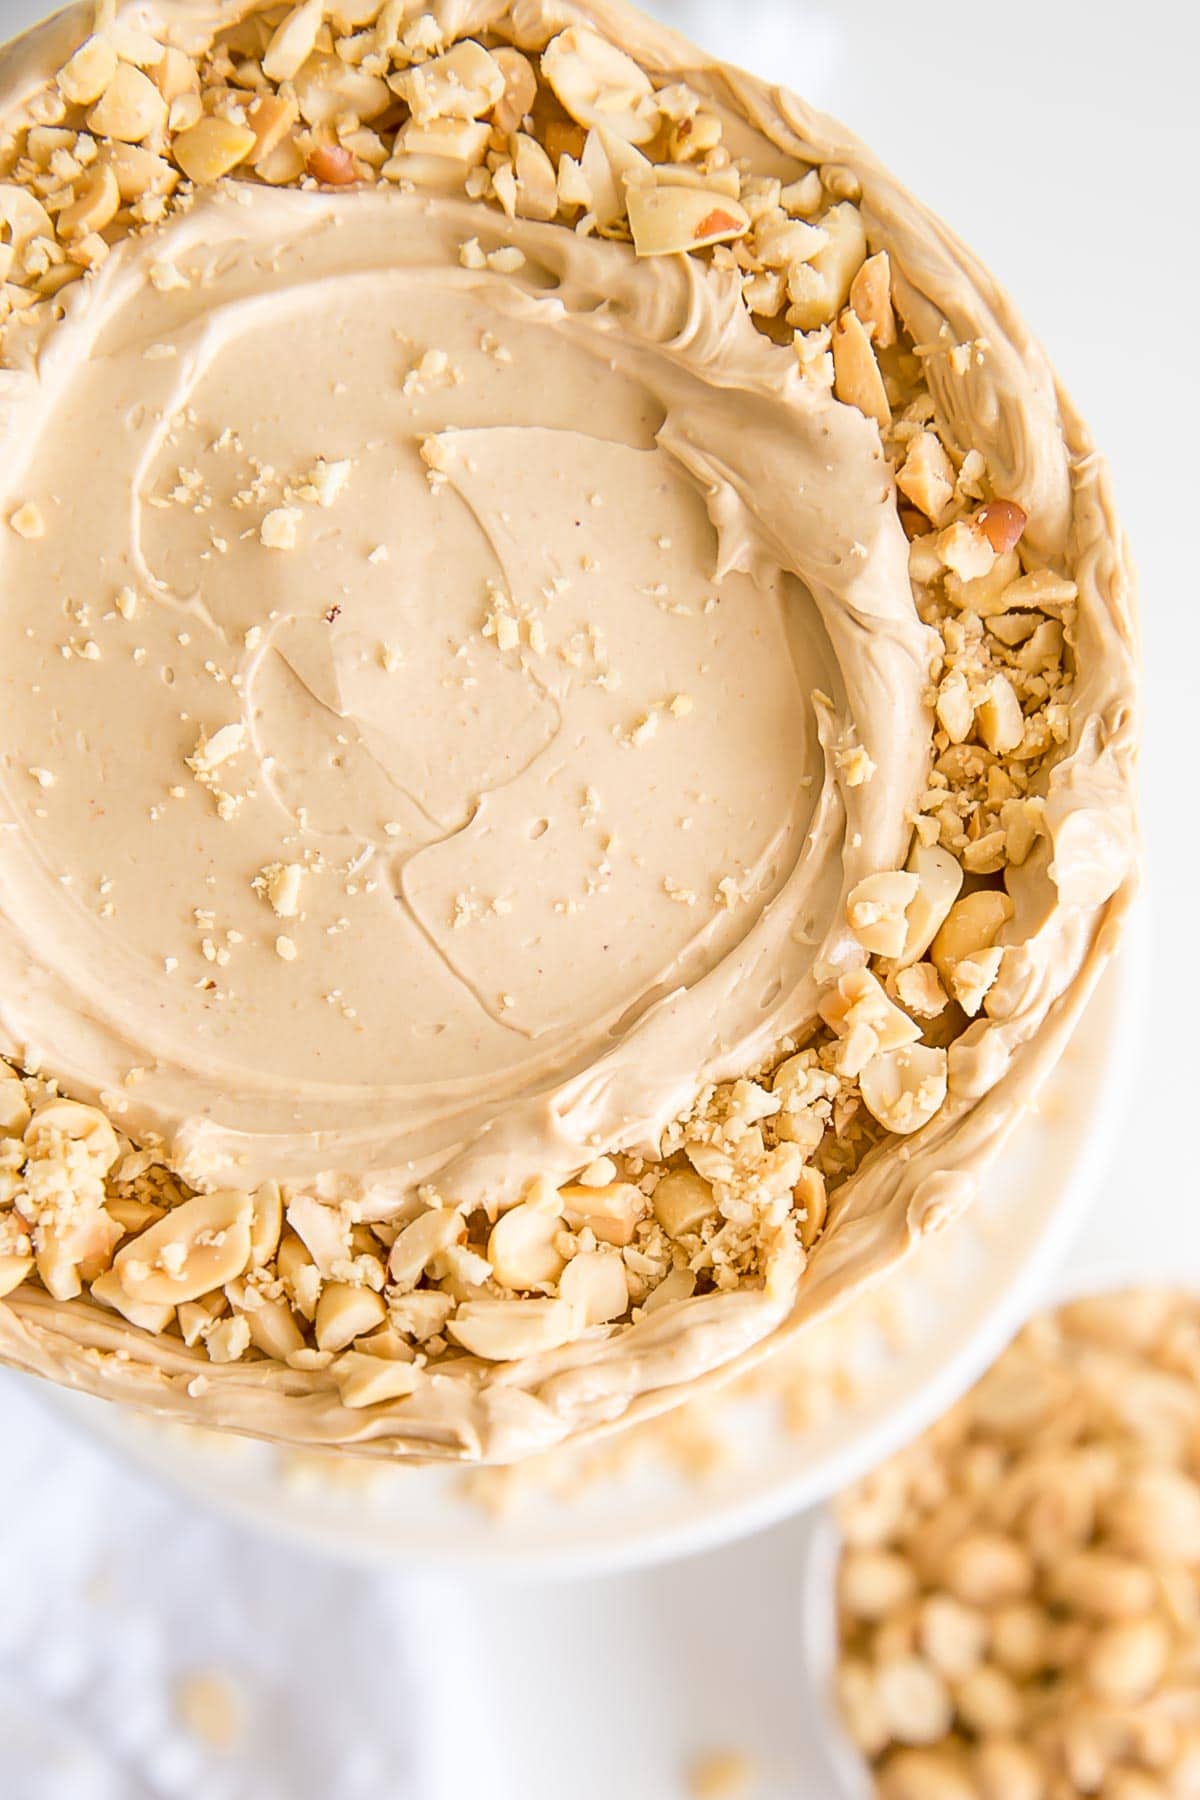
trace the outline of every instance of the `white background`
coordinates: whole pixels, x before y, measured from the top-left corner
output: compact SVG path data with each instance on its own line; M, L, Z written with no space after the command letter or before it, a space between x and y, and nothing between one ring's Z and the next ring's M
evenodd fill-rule
M550 1587L474 1589L387 1575L369 1579L216 1522L122 1469L51 1416L32 1384L0 1380L0 1458L9 1531L0 1637L0 1793L11 1800L120 1800L174 1794L193 1800L466 1800L466 1795L527 1800L671 1800L692 1753L725 1743L754 1750L764 1799L834 1800L814 1750L816 1721L805 1695L797 1623L801 1525L652 1574ZM1081 1256L1169 1276L1200 1256L1194 1113L1200 1097L1200 824L1195 774L1200 763L1200 406L1196 189L1200 159L1194 77L1200 56L1198 13L1185 1L1008 0L998 7L846 0L836 10L772 0L660 0L655 10L717 51L797 88L853 125L998 271L1043 339L1114 467L1119 498L1141 572L1147 671L1143 804L1149 871L1145 910L1152 951L1145 1040L1114 1160ZM247 1695L247 1754L216 1757L191 1742L170 1713L173 1677L212 1664L236 1673ZM0 38L41 9L0 0Z

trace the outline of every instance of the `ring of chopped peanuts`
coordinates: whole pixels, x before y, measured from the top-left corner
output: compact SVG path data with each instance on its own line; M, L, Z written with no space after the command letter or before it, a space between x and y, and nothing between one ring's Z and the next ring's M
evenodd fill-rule
M376 0L305 0L247 12L195 59L101 8L95 28L0 139L0 365L125 238L190 205L198 189L224 180L315 188L363 183L461 193L485 207L629 244L637 257L691 254L735 286L760 330L793 355L803 377L873 420L894 474L918 610L940 646L930 671L931 766L905 868L876 872L849 892L846 918L862 959L827 990L809 1030L753 1075L706 1089L664 1139L658 1160L604 1155L559 1190L536 1173L512 1207L463 1209L430 1187L385 1222L274 1187L194 1196L152 1151L127 1141L97 1109L75 1106L42 1077L0 1067L0 1294L37 1282L60 1302L84 1295L149 1333L168 1333L218 1363L259 1355L329 1375L349 1408L402 1401L421 1370L443 1358L520 1359L692 1295L756 1283L781 1291L797 1280L841 1185L881 1141L922 1130L946 1104L948 1044L989 1005L1013 908L1003 882L1043 835L1045 777L1067 734L1074 583L1026 552L1023 509L993 489L981 454L944 442L917 351L895 306L887 249L869 243L853 172L797 162L791 180L755 173L724 144L722 120L686 82L659 82L590 26L449 40L435 14ZM296 869L263 870L263 891L282 919L295 912ZM844 744L835 759L847 786L870 781L875 767L861 745ZM1 523L28 538L45 530L38 508L25 503ZM212 783L221 745L197 747L196 777ZM272 542L285 543L284 511L271 516Z
M1079 1300L1029 1325L976 1388L933 1429L838 1503L843 1549L838 1576L840 1710L851 1735L872 1766L880 1800L1069 1800L1094 1793L1108 1800L1190 1800L1200 1793L1200 1302L1183 1294L1146 1290Z

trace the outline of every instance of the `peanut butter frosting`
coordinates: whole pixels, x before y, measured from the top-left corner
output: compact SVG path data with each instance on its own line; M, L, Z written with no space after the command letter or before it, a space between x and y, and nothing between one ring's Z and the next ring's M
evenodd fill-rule
M0 54L0 681L0 1051L4 1052L0 1349L12 1363L94 1391L235 1430L380 1454L504 1460L663 1406L779 1340L952 1216L1037 1090L1113 946L1133 885L1134 651L1127 564L1104 469L1042 355L989 275L840 127L617 4L303 5L70 9Z

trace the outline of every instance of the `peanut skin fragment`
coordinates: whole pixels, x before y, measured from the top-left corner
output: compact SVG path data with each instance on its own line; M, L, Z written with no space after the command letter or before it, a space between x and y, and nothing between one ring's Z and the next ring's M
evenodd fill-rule
M307 173L322 184L334 186L351 185L359 179L356 163L351 153L341 146L318 145L309 152L305 164Z
M1018 504L1010 500L999 499L987 503L976 513L976 522L997 554L1015 549L1027 525L1027 514Z

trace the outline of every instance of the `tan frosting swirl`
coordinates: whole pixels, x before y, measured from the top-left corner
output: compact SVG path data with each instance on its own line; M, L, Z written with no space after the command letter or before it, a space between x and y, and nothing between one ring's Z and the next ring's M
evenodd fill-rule
M32 497L48 521L44 538L4 543L4 831L0 838L0 1010L6 1051L37 1058L88 1095L125 1091L121 1120L133 1136L158 1133L189 1178L217 1185L277 1178L397 1192L434 1177L454 1195L513 1190L535 1168L567 1175L603 1146L649 1146L706 1079L749 1067L813 1012L819 979L845 953L847 884L901 856L927 753L921 712L928 644L907 590L906 553L876 435L757 334L729 276L635 260L628 247L486 216L468 203L375 191L335 197L241 187L197 205L184 220L121 248L43 352L36 375L10 376L5 429L23 451L6 469L4 498ZM298 917L282 925L250 884L277 862L303 867ZM515 274L461 268L458 245L475 236L525 252ZM326 505L281 501L318 459L338 465L346 486ZM859 741L881 767L878 780L846 789L829 752ZM202 786L186 764L221 731L237 745ZM263 543L282 510L298 540L290 551ZM123 587L140 596L130 619L113 604ZM48 631L46 595L70 597ZM488 637L510 617L518 643Z
M458 202L378 189L335 195L235 186L116 251L26 368L0 373L0 509L33 498L48 522L44 537L0 544L4 710L0 742L0 1051L53 1070L69 1091L103 1099L132 1137L157 1137L196 1184L248 1186L267 1175L383 1216L422 1181L458 1196L514 1192L533 1169L568 1176L603 1148L653 1149L704 1083L752 1069L813 1016L819 989L862 957L845 926L845 895L863 875L901 863L927 770L930 634L916 617L891 475L872 424L813 385L748 319L734 279L687 257L640 263L628 248ZM659 1405L883 1267L963 1194L1060 1048L1111 945L1131 887L1132 636L1126 567L1104 471L1045 360L987 273L839 127L621 7L586 9L663 79L681 72L724 113L728 141L769 169L792 156L854 170L871 241L887 248L948 437L982 450L1048 556L1066 561L1080 587L1070 740L1049 781L1048 839L1009 880L1017 911L990 1011L951 1048L949 1102L920 1135L871 1157L846 1185L797 1293L748 1290L669 1305L630 1328L489 1372L450 1365L399 1409L348 1412L322 1377L257 1362L197 1373L183 1347L23 1290L3 1309L3 1353L21 1364L235 1428L395 1453L509 1456ZM277 918L255 876L295 865L296 910ZM468 241L521 251L519 267L463 266ZM871 782L848 786L838 754L859 745L877 766ZM951 347L979 342L967 377L949 378ZM456 9L455 30L481 29L498 7Z

